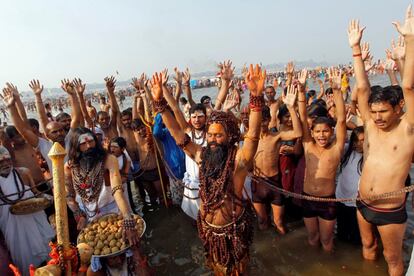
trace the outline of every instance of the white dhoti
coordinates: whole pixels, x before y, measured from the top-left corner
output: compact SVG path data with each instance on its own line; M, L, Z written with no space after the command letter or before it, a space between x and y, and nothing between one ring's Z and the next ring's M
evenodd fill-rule
M0 206L0 228L4 235L7 246L10 252L13 263L18 267L23 276L29 275L29 267L31 263L36 267L46 260L50 251L49 242L55 235L54 231L47 220L46 215L43 211L25 215L14 215L9 212L10 205ZM5 195L12 194L18 192L14 179L12 171L7 178L0 177L0 185L1 189ZM27 190L22 199L28 198L33 196L32 190ZM19 197L16 195L8 197L9 200L15 200ZM17 177L17 184L21 187L20 179ZM25 190L30 187L24 186Z
M199 188L199 179L197 178L193 178L186 172L184 175L183 181L184 185L184 189L183 198L181 206L182 210L189 216L195 220L197 219L198 212L200 207Z

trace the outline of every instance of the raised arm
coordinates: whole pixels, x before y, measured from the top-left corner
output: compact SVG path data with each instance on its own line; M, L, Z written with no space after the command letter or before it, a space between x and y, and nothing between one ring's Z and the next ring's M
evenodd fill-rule
M181 94L182 94L182 85L183 73L181 72L175 67L174 70L175 74L174 79L176 83L174 98L176 102L178 102Z
M281 139L284 140L292 140L298 138L302 136L302 129L300 121L295 110L295 105L298 92L298 87L296 86L292 86L290 87L294 89L288 89L286 95L282 94L284 104L285 104L288 110L292 120L293 130L287 131L282 131L281 134Z
M229 59L228 61L224 61L224 62L219 64L221 81L221 86L218 94L216 100L215 104L214 109L219 110L221 110L222 106L228 94L230 83L234 75L234 67L232 67L232 63Z
M46 128L46 124L47 125L49 121L46 112L45 107L42 100L41 94L43 90L43 85L40 84L39 80L33 80L29 83L29 87L31 88L35 95L35 103L37 112L43 132L45 132Z
M31 129L26 122L23 121L18 112L16 105L13 89L9 84L7 87L3 89L3 98L4 102L8 109L10 113L12 121L14 125L18 131L23 137L32 147L36 147L38 146L39 138Z
M320 87L320 91L317 96L318 101L320 99L322 99L325 94L324 83L320 78L317 78L317 81Z
M410 132L414 124L414 18L411 5L409 5L406 12L406 16L404 24L402 25L398 22L393 23L397 28L399 32L404 38L406 46L406 50L405 67L403 74L402 86L406 108L406 119L410 126Z
M403 36L399 36L397 43L395 43L393 39L391 45L392 52L391 53L391 57L395 62L397 66L400 73L400 77L403 78L403 75L405 63L405 51L406 53L405 42Z
M307 142L311 142L312 138L309 129L307 118L307 106L306 101L305 88L306 80L308 73L306 69L304 69L299 73L299 77L298 79L299 83L298 90L298 106L300 122L301 122L302 132L303 137L302 142L306 143ZM294 90L294 85L289 85L288 87L288 91L290 91Z
M107 77L104 79L106 83L107 91L111 108L111 121L110 123L112 128L116 129L117 127L118 119L119 113L120 115L119 107L116 100L115 94L115 90L116 80L114 76L110 76L112 77Z
M384 68L390 80L391 85L396 86L394 85L399 85L399 84L394 68L395 62L392 58L392 52L388 49L386 49L386 55L385 68Z
M354 68L356 83L358 105L363 121L369 120L370 116L369 111L368 100L370 93L370 84L365 70L365 66L362 57L362 51L360 43L361 41L363 32L365 28L360 28L358 20L351 20L348 29L348 33L349 43L353 53Z
M81 111L84 119L88 127L92 128L93 126L93 122L87 110L86 103L84 97L84 92L86 88L86 84L83 84L81 79L79 78L75 78L73 82L75 90L77 94L80 106Z
M75 90L73 82L67 79L65 79L61 81L61 88L68 94L72 111L71 114L71 124L69 128L74 129L80 126L80 124L82 117L81 111L78 99Z
M179 125L186 133L190 131L191 127L189 123L187 122L183 113L179 107L178 103L174 98L166 85L168 81L168 71L164 69L161 74L162 88L163 96L166 101L171 108L174 114L176 120Z
M190 106L194 106L196 104L193 99L192 96L192 94L190 84L191 75L190 74L189 68L185 68L187 69L183 72L183 83L184 91L187 97L188 103L189 101Z
M157 113L161 113L163 122L169 130L171 134L175 140L178 146L180 146L185 152L189 156L197 162L201 162L201 146L196 144L192 142L190 138L185 132L179 125L173 115L169 112L164 112L167 106L167 102L163 96L162 85L162 78L163 78L161 73L155 73L152 78L151 82L152 88L152 93L154 101L154 108Z
M265 103L264 101L263 92L266 80L266 70L262 70L257 63L254 69L252 64L250 65L248 73L246 74L245 81L247 85L250 92L250 100L249 107L250 105L249 125L248 132L245 134L243 146L240 153L238 157L238 161L239 167L243 167L249 170L253 164L254 156L255 156L258 144L260 132L261 132L262 114L261 110Z
M342 77L342 72L336 68L331 68L329 76L330 84L333 91L334 102L336 107L336 146L341 153L344 148L346 137L347 132L346 131L346 114L344 102L342 95L341 88Z
M15 100L17 109L20 116L23 121L27 123L27 115L23 104L21 100L20 95L18 91L17 87L10 83L6 83L7 87L8 87L13 90L12 91L14 95Z

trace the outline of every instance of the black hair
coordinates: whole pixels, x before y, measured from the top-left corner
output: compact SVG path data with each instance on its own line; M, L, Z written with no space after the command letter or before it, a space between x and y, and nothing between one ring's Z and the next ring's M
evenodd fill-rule
M132 112L129 108L124 110L121 112L121 117L126 116L130 116L132 119Z
M307 94L308 94L309 97L311 97L315 96L316 93L315 90L309 90Z
M28 122L31 127L36 129L39 130L40 126L38 120L37 120L34 118L30 118L29 117Z
M200 100L200 102L202 105L204 101L208 99L211 101L211 97L204 95L206 96L202 96Z
M70 162L71 165L79 165L80 160L82 155L81 154L79 142L79 136L83 134L90 134L93 138L95 142L95 147L96 161L98 162L102 160L106 157L106 152L102 146L102 144L98 141L97 137L90 129L82 127L78 127L72 131L72 135L70 140L68 154L68 158Z
M289 114L288 108L287 108L286 104L282 104L279 108L278 113L278 118L280 122L284 116L288 114Z
M145 127L145 125L141 119L139 118L135 118L137 119L132 120L131 125L131 129L135 131L135 130L142 129L140 128Z
M349 145L341 160L340 167L340 173L347 164L349 160L350 156L354 150L354 145L357 141L358 137L359 134L364 133L364 129L363 126L359 126L355 128L354 128L351 134L349 142ZM362 156L361 158L358 162L358 173L361 174L362 168Z
M326 89L325 92L326 95L333 94L333 91L331 87L330 87Z
M98 112L97 113L97 118L99 118L99 116L104 114L108 114L108 113L104 111L100 111Z
M118 144L120 148L124 149L125 148L126 148L127 143L125 139L122 137L116 137L112 139L111 140L110 142L112 143L113 142Z
M191 107L189 111L189 113L190 115L194 113L196 111L202 111L206 116L207 111L206 113L206 109L204 105L200 103L196 104L192 106Z
M13 139L16 135L20 134L19 133L15 127L16 126L10 125L5 128L5 132L8 138Z
M265 105L265 106L262 107L262 121L270 120L271 116L270 113L270 109L269 107Z
M183 104L183 105L187 104L188 101L187 100L185 97L180 97L179 101L181 101L179 102Z
M275 88L271 85L268 85L268 87L267 85L265 89L269 89L268 88L272 89L273 92L275 92Z
M327 106L326 102L322 99L318 99L316 100L315 100L314 104L318 105L325 108L326 110Z
M401 87L402 86L396 85L391 85L393 86L387 86L383 88L386 89L384 90L391 91L396 94L397 97L399 102L402 100L404 100L403 91Z
M325 124L332 128L334 127L334 122L331 118L327 117L318 117L313 120L311 128L313 130L316 125L321 124Z
M55 118L56 118L56 121L60 122L62 120L69 117L69 118L71 117L68 113L64 112L59 113Z
M379 88L371 89L371 93L368 100L368 104L370 105L374 103L385 102L389 103L393 108L399 104L400 100L397 93L394 89L389 86L388 86L384 88L379 87Z
M328 112L326 108L319 104L311 104L307 109L308 117L326 117L328 116Z

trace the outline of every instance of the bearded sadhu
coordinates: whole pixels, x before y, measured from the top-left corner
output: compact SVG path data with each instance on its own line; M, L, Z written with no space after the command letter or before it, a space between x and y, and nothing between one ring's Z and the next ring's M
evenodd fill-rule
M263 92L266 75L257 64L254 70L252 65L245 79L250 91L250 106L249 129L244 138L244 146L239 150L236 144L240 141L240 133L237 120L231 112L214 110L207 120L207 146L203 147L191 141L190 137L181 129L173 116L170 112L165 112L167 103L163 96L163 85L166 85L165 74L154 74L152 81L152 92L156 111L162 114L162 118L179 146L199 164L200 176L200 190L201 204L198 216L198 231L206 252L207 262L216 275L239 275L246 272L249 256L249 247L252 241L253 229L251 208L243 201L242 196L245 179L252 165L259 138L262 116L261 110L264 105ZM230 61L221 65L221 72L222 85L214 108L220 108L224 102L233 73Z

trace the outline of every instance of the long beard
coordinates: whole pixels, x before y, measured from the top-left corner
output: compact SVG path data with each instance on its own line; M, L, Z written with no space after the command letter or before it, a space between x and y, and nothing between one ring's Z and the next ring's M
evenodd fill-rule
M216 142L208 143L207 148L204 153L203 158L202 164L201 168L205 176L211 178L216 179L219 177L225 166L228 154L228 149L227 145L217 144ZM211 144L216 146L214 150L211 149Z
M99 161L99 159L97 155L97 149L95 148L91 148L81 153L81 157L80 162L81 167L86 168L88 171L92 169Z

